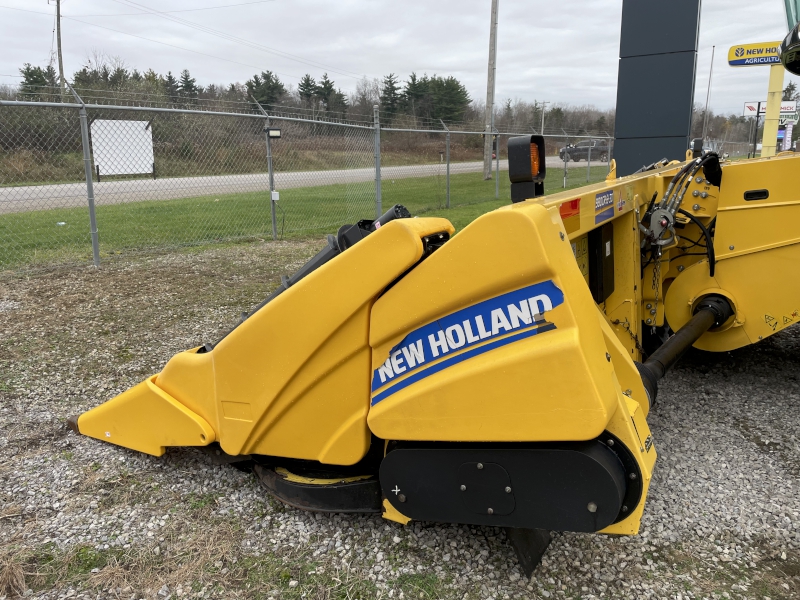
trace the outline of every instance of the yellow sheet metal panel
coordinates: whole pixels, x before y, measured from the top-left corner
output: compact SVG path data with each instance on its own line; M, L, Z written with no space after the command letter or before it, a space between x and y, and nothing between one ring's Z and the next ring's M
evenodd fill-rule
M370 340L373 350L373 403L368 420L373 433L385 439L456 441L502 441L581 440L594 438L604 429L617 403L613 370L599 324L597 309L575 260L555 206L555 218L540 204L529 202L517 204L515 210L499 210L480 217L388 291L373 307ZM520 316L528 306L527 322ZM529 307L540 313L538 321Z
M603 529L601 533L625 535L634 535L638 533L657 455L653 439L643 413L638 403L623 397L619 402L617 408L608 426L608 431L618 437L632 453L639 465L642 481L642 494L637 506L630 511L630 515L622 520Z
M382 505L383 509L382 514L383 518L387 520L396 522L402 525L407 525L411 520L411 518L407 517L398 511L388 500L384 499Z
M405 219L391 222L300 281L249 318L218 344L211 353L214 367L216 400L219 404L240 403L249 405L252 421L219 415L219 438L223 449L230 454L259 453L345 464L357 463L369 447L369 435L366 422L369 398L368 314L373 300L388 284L420 259L423 250L420 237L439 231L453 231L450 223L443 219Z
M626 350L627 357L633 360L641 360L641 302L642 294L640 245L636 212L629 211L619 215L614 220L613 242L614 268L614 291L603 304L603 312L613 328L618 340ZM620 198L627 205L638 207L640 195L634 195L629 191L620 193ZM634 365L628 360L629 367L635 370Z
M800 243L800 185L797 180L800 169L800 155L736 163L726 166L723 171L723 181L720 195L716 227L715 246L718 262L752 252L767 250L775 247ZM753 194L762 190L768 192L768 198L757 200L745 200L745 193Z
M219 432L220 407L215 400L215 383L212 360L212 355L208 353L197 354L198 347L177 354L168 361L161 373L154 378L154 383L161 389L192 411L201 416Z
M217 439L226 452L233 455L259 453L345 465L357 462L369 448L370 434L366 421L370 396L371 349L368 344L369 316L374 298L422 257L422 237L439 232L453 233L453 226L443 218L394 220L315 271L256 312L207 353L197 354L197 349L181 353L172 358L159 375L80 417L79 426L85 434L149 453L161 454L164 446L199 445L200 429L208 442Z
M153 376L105 403L80 415L78 419L78 429L84 435L160 457L168 446L205 446L215 441L215 431L208 422L155 385Z
M736 310L735 319L725 327L707 332L694 346L698 348L711 351L727 351L757 342L800 320L800 230L796 225L800 220L800 191L796 184L796 173L800 171L800 157L778 157L732 164L724 167L716 226L715 245L717 260L715 276L711 279L707 261L703 259L680 273L671 283L666 300L667 319L675 330L688 321L697 302L705 295L716 293L728 297ZM769 191L769 197L761 200L745 200L745 194L759 190Z

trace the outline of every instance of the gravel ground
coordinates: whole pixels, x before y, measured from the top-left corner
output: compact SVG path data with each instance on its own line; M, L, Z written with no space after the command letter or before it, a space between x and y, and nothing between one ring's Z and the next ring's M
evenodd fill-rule
M318 515L286 508L268 497L253 475L215 464L210 456L196 449L175 449L158 459L72 434L64 418L94 406L157 371L173 353L215 338L278 284L280 274L291 272L320 246L320 240L249 245L104 263L100 270L81 267L34 274L0 274L0 597L69 598L496 598L800 598L800 384L799 378L800 330L793 327L753 347L720 355L692 351L664 384L650 422L660 455L640 536L627 538L567 533L557 535L531 581L525 580L501 529L414 523L405 528L373 516Z

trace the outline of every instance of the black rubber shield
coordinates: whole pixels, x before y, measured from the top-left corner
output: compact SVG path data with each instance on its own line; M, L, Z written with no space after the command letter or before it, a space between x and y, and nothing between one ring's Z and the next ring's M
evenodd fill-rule
M546 444L392 444L380 467L380 478L383 492L393 506L404 515L416 520L534 529L587 532L598 531L618 520L626 495L628 479L622 461L604 442L595 441Z

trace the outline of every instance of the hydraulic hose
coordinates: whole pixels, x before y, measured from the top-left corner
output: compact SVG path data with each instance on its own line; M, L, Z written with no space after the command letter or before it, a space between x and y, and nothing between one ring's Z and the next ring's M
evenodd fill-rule
M714 277L715 271L715 262L716 264L715 252L712 239L709 228L706 228L704 224L692 214L682 208L677 211L691 220L701 231L706 242L706 248L709 265L709 273L710 277Z
M712 327L718 327L725 323L734 313L733 309L727 299L721 296L710 295L702 299L698 305L692 318L650 356L644 364L636 363L652 406L655 401L657 393L657 384L695 342Z

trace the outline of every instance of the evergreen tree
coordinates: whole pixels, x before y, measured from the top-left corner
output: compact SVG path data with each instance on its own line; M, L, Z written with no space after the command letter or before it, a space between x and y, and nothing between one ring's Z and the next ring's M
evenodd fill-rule
M433 107L431 118L450 122L463 120L465 114L471 100L465 87L453 75L445 78L434 75L429 81L428 85L431 96Z
M388 74L390 75L384 77L380 100L382 108L387 119L391 119L396 115L400 108L402 97L399 92L400 88L399 81L393 73Z
M278 103L281 97L286 93L286 89L278 77L270 71L263 71L260 76L258 74L254 75L252 79L246 82L248 94L253 96L260 105L272 105Z
M143 76L145 82L152 85L161 84L163 80L152 68L146 71Z
M790 82L783 91L783 95L782 100L787 101L800 100L800 94L798 91L797 86L794 82Z
M300 98L305 104L309 105L314 97L316 92L316 82L309 74L305 74L300 81L298 85L298 94Z
M38 66L34 67L29 63L25 63L23 67L19 71L23 79L21 86L22 91L27 94L51 93L56 90L46 88L54 88L58 86L58 80L56 72L52 65L49 65L44 69Z
M179 87L178 82L172 74L170 70L163 79L164 92L171 101L177 101L178 97Z
M559 128L563 126L565 115L564 110L560 107L557 106L552 109L546 113L546 120L548 125L554 128Z
M605 116L600 116L596 121L594 125L595 131L600 132L606 131L608 127L607 122Z
M418 115L424 99L428 93L428 79L426 74L422 79L418 78L415 72L412 72L406 84L403 94L404 108L407 113L414 116Z
M196 79L192 78L188 70L184 68L180 75L180 79L178 83L178 91L180 96L188 100L196 99L198 95L198 88L196 84Z
M503 117L508 123L513 117L513 112L512 103L511 99L507 99L504 104L503 113Z
M329 110L332 98L336 91L334 82L328 78L327 72L326 72L315 87L315 96L324 106L325 110Z
M339 88L330 96L327 108L329 112L337 113L336 115L343 118L346 115L349 105L346 95Z
M110 87L118 89L123 88L130 78L130 73L124 67L118 66L114 70L109 72L108 75L107 83Z

